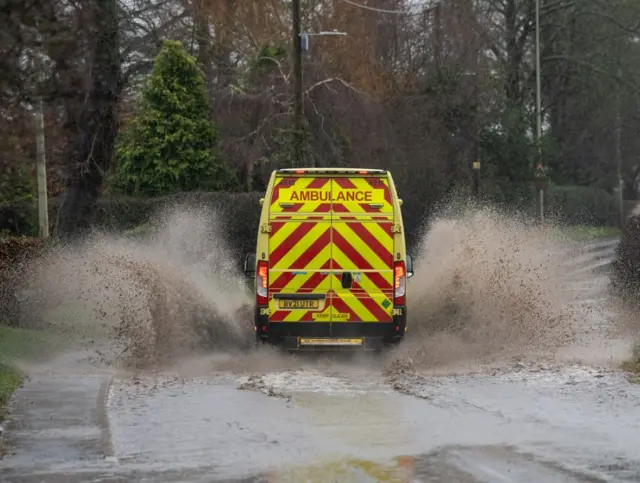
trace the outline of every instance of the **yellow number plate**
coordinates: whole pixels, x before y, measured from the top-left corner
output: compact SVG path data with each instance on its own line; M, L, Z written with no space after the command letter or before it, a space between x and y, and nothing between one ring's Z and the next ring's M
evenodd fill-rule
M302 309L308 310L319 309L319 300L279 300L279 309L289 310Z
M363 339L314 339L300 338L300 345L322 345L355 346L359 346L363 344Z

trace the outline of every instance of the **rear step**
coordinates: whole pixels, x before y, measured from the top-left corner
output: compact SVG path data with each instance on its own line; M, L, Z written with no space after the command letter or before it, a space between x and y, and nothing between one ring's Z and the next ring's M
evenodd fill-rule
M348 339L342 338L320 338L290 337L282 337L278 344L283 350L304 352L309 351L378 351L384 348L385 345L383 337L366 337Z

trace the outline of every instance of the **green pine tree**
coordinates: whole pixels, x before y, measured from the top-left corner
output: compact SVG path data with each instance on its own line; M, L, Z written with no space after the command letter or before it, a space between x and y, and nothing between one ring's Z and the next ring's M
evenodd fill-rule
M193 58L184 48L180 42L166 40L161 51L155 60L152 73L143 91L139 108L129 125L120 136L116 150L117 162L116 188L128 194L154 196L186 191L234 189L238 182L229 167L216 152L218 137L217 129L210 119L204 75Z

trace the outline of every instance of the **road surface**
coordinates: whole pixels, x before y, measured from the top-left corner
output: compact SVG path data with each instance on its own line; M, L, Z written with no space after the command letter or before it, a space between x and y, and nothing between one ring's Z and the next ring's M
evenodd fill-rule
M172 373L128 374L99 371L70 357L45 367L33 368L32 377L15 398L15 418L8 430L12 453L1 462L0 480L8 482L233 481L284 481L549 482L640 481L640 387L608 366L608 351L619 351L615 346L599 349L600 360L591 357L591 364L573 362L578 353L565 352L565 358L545 361L513 360L494 367L476 367L428 373L400 364L391 369L381 358L284 357L272 354L220 354L187 362ZM589 269L591 282L576 278L584 303L597 303L603 278ZM595 255L578 262L576 270L601 264Z

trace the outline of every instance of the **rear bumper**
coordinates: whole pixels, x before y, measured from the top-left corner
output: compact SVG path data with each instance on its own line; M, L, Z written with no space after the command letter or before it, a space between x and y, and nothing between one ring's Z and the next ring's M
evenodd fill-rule
M260 306L255 311L255 326L257 338L266 342L282 346L290 350L304 350L313 349L313 346L301 346L298 338L309 338L322 339L326 338L343 339L363 338L363 346L338 346L339 349L352 349L356 348L375 349L385 345L399 342L403 339L406 328L406 307L395 307L393 322L269 322L267 315L260 315ZM321 350L333 349L328 345L322 345Z

